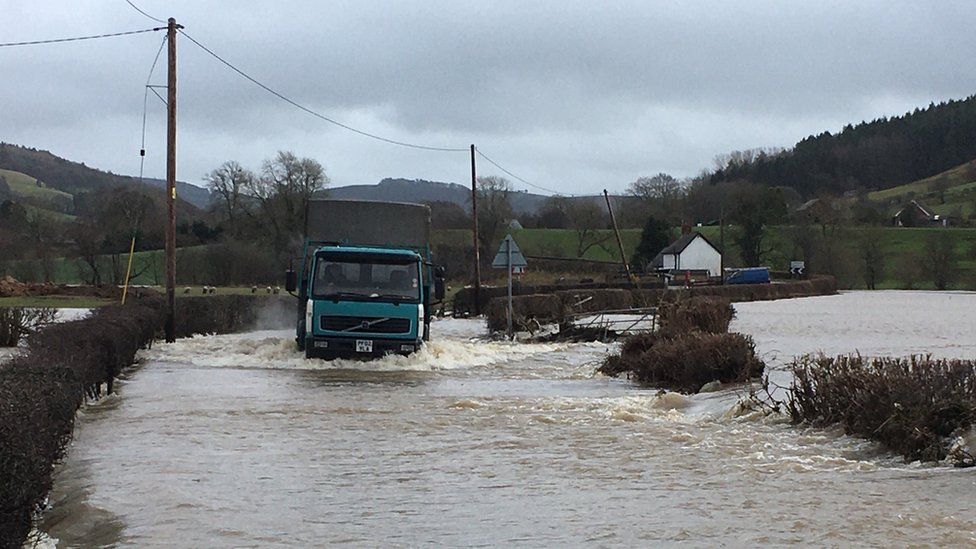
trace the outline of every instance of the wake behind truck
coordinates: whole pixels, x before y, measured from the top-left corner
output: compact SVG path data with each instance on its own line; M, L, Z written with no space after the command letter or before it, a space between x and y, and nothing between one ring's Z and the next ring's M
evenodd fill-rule
M443 269L432 264L430 246L430 208L424 205L400 203L344 200L312 200L309 204L306 234L300 272L290 268L286 274L285 289L298 297L297 346L308 358L373 357L391 353L406 355L416 351L429 338L432 304L444 298Z

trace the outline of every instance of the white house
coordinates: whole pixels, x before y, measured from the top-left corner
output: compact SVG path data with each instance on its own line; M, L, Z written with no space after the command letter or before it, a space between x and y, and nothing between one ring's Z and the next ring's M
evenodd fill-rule
M659 252L652 260L648 266L650 270L703 271L708 271L709 276L716 277L721 276L722 258L720 251L711 244L701 233L691 232L682 235L676 241Z

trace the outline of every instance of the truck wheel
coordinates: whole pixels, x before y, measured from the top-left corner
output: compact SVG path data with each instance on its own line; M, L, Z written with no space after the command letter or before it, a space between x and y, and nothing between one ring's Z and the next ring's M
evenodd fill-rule
M304 350L306 359L310 359L319 358L317 354L314 350L314 349L306 345L305 346Z
M306 349L305 325L304 320L303 320L299 322L298 329L298 333L296 336L296 340L299 351L305 351Z

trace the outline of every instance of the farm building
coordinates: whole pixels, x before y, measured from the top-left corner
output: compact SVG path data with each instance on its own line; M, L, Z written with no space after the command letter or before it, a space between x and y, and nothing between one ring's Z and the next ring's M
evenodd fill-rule
M944 227L949 225L949 218L934 213L927 207L919 201L913 200L911 202L900 209L892 216L892 225L899 227L923 227L932 226L937 227L941 226Z
M722 262L722 253L701 234L696 232L689 232L684 234L673 243L660 251L652 260L648 266L648 270L669 271L707 271L709 276L714 277L721 276Z

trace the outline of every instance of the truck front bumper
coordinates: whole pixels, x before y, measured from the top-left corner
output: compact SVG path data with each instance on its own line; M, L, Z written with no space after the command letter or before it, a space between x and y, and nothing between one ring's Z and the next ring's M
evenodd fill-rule
M420 339L412 340L361 337L357 338L307 335L305 342L305 349L307 358L323 358L327 359L336 358L374 358L389 354L409 355L420 349L422 343ZM370 342L371 351L364 351L362 342Z

